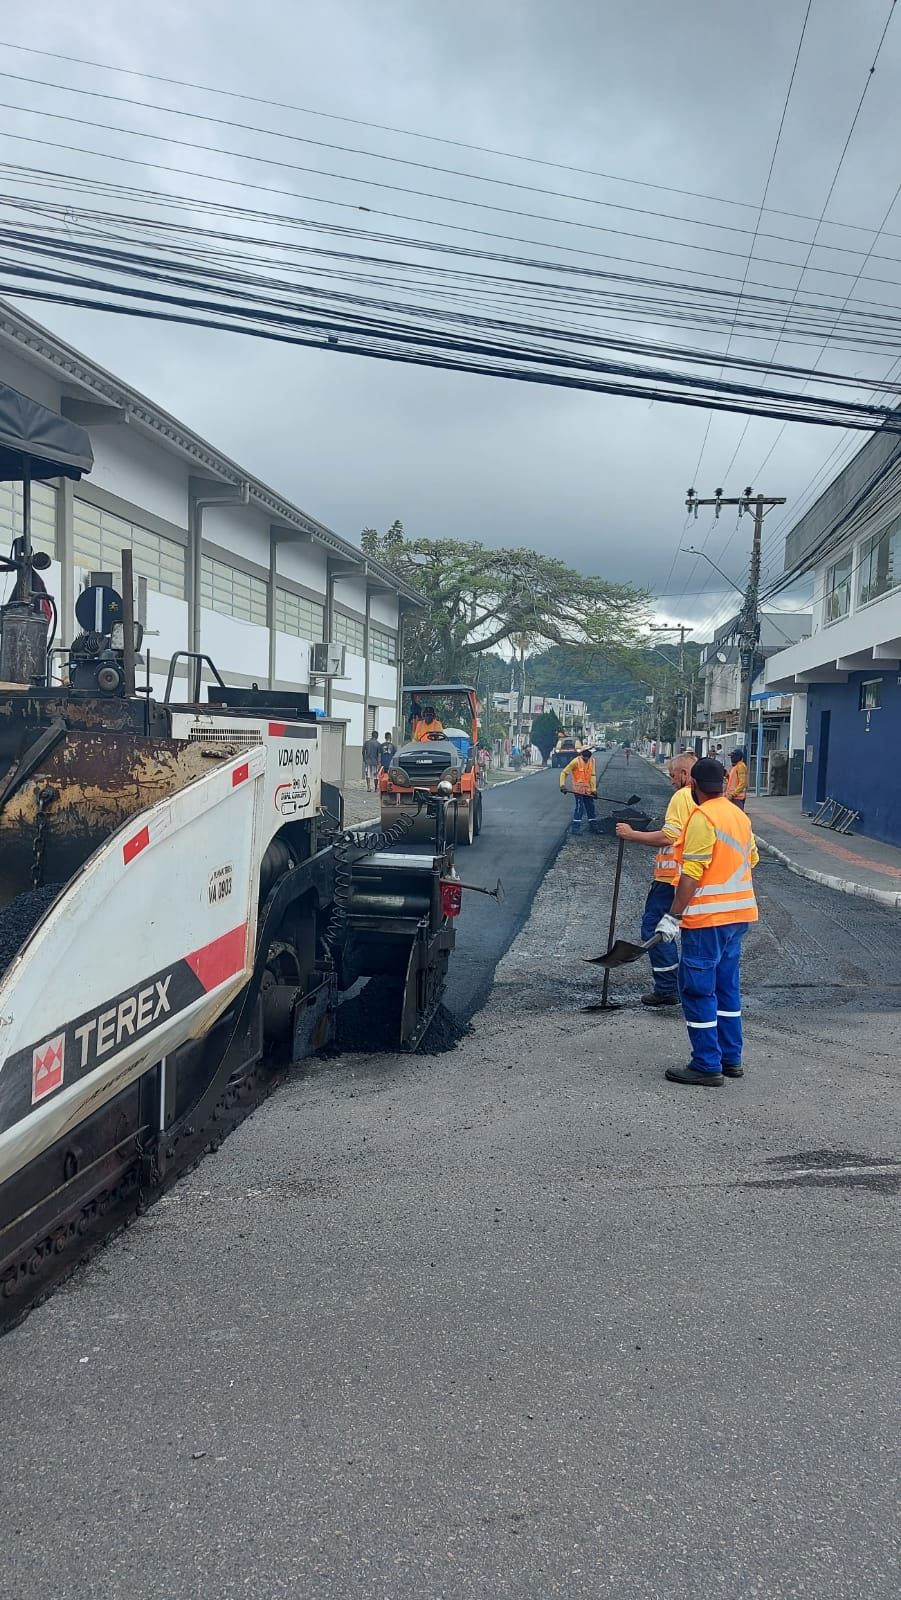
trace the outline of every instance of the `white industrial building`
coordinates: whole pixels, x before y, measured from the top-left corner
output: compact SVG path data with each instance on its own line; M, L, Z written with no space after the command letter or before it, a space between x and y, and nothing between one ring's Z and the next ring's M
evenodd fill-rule
M524 737L529 734L533 719L537 716L547 712L552 713L560 719L561 727L568 731L575 729L587 731L588 711L586 702L561 696L526 693L521 698L522 731ZM495 708L499 713L516 718L520 708L520 696L515 692L495 692L492 697Z
M88 479L34 484L32 543L54 559L44 577L60 608L59 644L67 645L78 630L74 617L75 598L91 571L110 571L118 585L121 548L131 547L138 591L136 613L145 626L151 683L161 693L171 655L180 649L206 653L231 684L308 691L311 705L343 725L349 772L355 773L361 743L373 727L382 733L398 724L403 614L421 603L416 593L378 563L299 509L151 402L18 311L0 301L0 380L88 429L96 462ZM344 646L344 672L337 678L311 676L311 647L319 641ZM0 535L21 530L21 489L0 483ZM185 693L187 667L182 667L179 693Z

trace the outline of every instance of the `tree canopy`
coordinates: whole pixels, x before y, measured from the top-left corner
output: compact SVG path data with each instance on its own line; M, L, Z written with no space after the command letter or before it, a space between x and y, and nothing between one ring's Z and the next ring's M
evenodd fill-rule
M585 645L625 648L636 640L646 613L647 594L635 587L581 574L554 558L523 548L488 548L479 541L408 539L401 522L396 522L383 534L372 528L363 530L362 548L417 590L425 602L424 611L408 613L404 633L406 670L408 677L447 681L472 679L479 659L505 645L514 650Z
M530 733L531 742L540 752L544 763L546 763L557 742L558 735L561 730L559 718L552 712L543 712L536 715L532 721Z

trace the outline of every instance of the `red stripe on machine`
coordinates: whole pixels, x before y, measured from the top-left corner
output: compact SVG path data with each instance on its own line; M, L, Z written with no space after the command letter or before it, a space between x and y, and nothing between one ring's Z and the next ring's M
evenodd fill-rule
M126 866L142 851L149 845L149 826L145 825L140 831L123 845L123 861Z
M270 722L268 726L268 732L270 737L280 737L284 736L287 724L276 722Z
M246 762L234 770L232 776L232 786L235 787L247 780L249 776L249 764Z
M245 962L247 927L246 923L185 957L186 963L195 974L207 992L217 987L242 970Z

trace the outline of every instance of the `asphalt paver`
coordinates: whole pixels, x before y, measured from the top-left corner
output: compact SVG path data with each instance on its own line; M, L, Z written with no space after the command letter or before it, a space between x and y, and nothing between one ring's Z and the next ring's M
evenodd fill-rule
M299 1072L221 1148L1 1343L5 1435L2 1511L5 1592L17 1596L336 1600L752 1599L893 1600L899 1591L899 1149L897 1111L898 921L763 862L758 876L763 920L748 940L747 1077L705 1095L665 1083L662 1067L686 1057L681 1018L640 1008L641 967L616 973L618 1012L584 1013L601 980L581 958L604 947L615 841L588 836L564 844L460 1049L438 1057L353 1056ZM626 856L620 932L635 929L652 853L633 846ZM634 785L662 805L667 793L653 772ZM501 793L537 791L543 776Z

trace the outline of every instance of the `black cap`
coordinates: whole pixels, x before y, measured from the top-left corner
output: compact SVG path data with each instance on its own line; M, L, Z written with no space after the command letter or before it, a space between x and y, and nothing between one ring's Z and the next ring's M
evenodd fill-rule
M726 770L720 762L712 758L707 757L697 761L691 770L691 780L703 793L712 795L721 792L726 779Z

